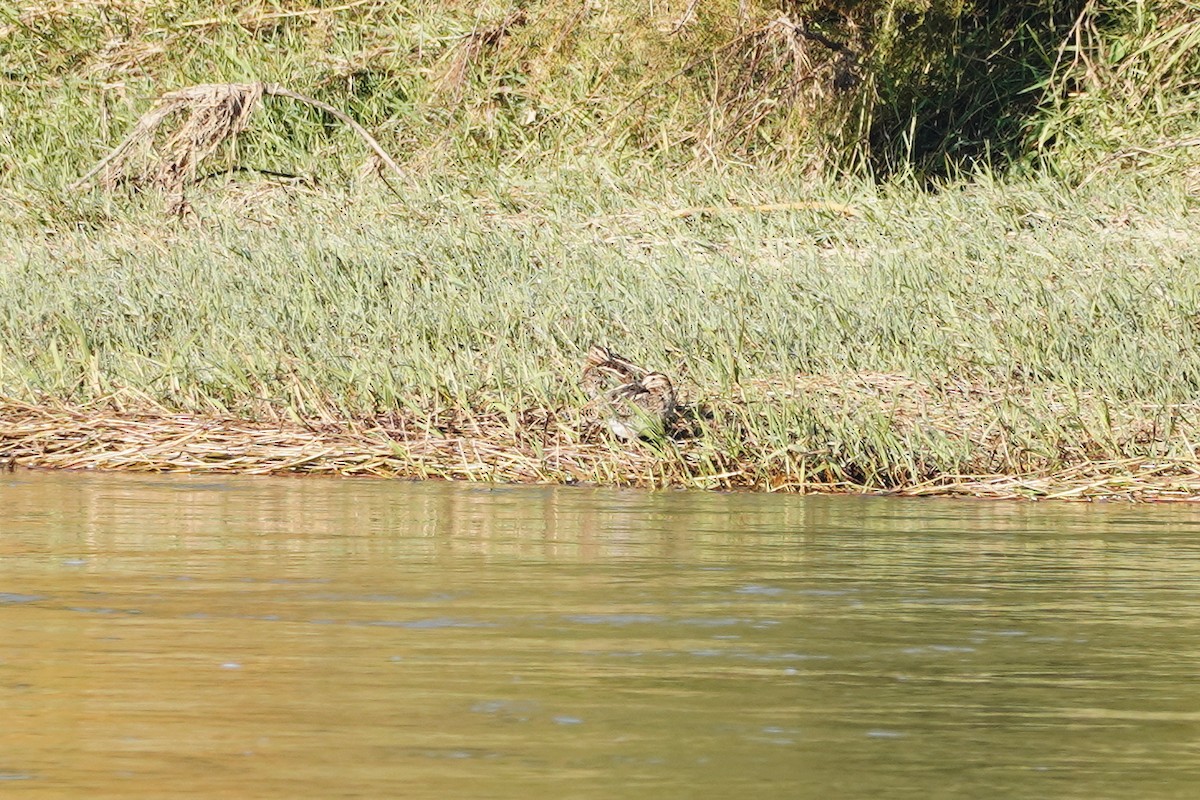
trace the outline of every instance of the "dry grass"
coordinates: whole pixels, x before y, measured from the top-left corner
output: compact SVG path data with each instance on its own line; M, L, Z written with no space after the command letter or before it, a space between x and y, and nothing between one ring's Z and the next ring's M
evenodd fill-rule
M263 94L263 84L247 84L203 85L168 93L149 111L143 115L128 136L77 183L77 187L87 183L97 173L104 172L103 184L109 191L128 181L153 184L167 193L169 211L180 214L188 208L183 189L195 179L197 165L228 141L233 141L246 127ZM155 147L156 134L166 120L177 115L184 117L176 131L167 135L161 147Z
M477 27L463 36L446 54L441 65L432 81L432 88L435 95L446 98L451 105L460 102L471 73L483 55L497 48L512 34L513 30L526 24L528 18L522 11L513 11L496 23Z
M522 413L515 429L505 416L450 413L439 419L390 416L369 420L302 423L280 420L271 423L150 411L117 411L99 404L90 407L44 406L9 401L0 402L0 461L11 460L22 466L73 469L264 474L292 473L415 478L436 478L531 483L573 483L592 479L605 462L622 458L625 485L653 485L653 452L635 447L619 454L605 440L581 441L575 429L550 410L534 409Z
M1024 472L995 475L987 466L1012 463L1005 433L990 412L997 404L1033 405L1056 401L961 385L930 386L899 375L862 374L841 376L799 376L791 387L752 385L741 401L686 408L692 424L679 426L672 440L618 443L576 409L533 408L511 413L452 410L427 415L397 413L361 419L251 421L232 417L173 413L145 405L135 409L115 398L85 406L0 401L0 463L12 467L211 473L300 474L552 484L596 484L659 488L691 488L806 493L866 493L916 497L947 496L1006 499L1166 501L1200 499L1200 463L1194 458L1090 458L1080 451L1067 467L1061 458L1029 453ZM888 487L853 478L848 464L835 469L821 446L782 453L757 444L748 421L765 404L786 404L798 396L833 417L848 413L885 415L896 438L931 433L970 445L964 471L915 471ZM1128 412L1106 436L1146 437L1156 423L1148 417ZM1194 419L1200 404L1178 411ZM722 446L731 438L739 439L742 448Z
M180 215L191 211L184 190L195 181L198 164L226 145L232 146L249 124L250 118L265 96L287 98L318 108L345 123L371 148L377 158L399 177L403 176L400 168L369 133L344 113L325 103L291 91L278 85L254 82L237 84L202 84L166 93L141 117L128 135L71 188L78 189L90 183L96 175L103 173L102 187L110 191L128 182L138 187L148 184L166 192L168 213ZM174 117L182 120L173 131L163 132L164 123Z

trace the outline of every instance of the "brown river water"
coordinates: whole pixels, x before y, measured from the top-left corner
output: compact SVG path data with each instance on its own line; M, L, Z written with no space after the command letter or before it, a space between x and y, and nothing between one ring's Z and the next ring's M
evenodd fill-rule
M0 475L0 797L7 798L835 798L1200 798L1200 507L1004 503L501 487L360 480L184 477L20 472Z

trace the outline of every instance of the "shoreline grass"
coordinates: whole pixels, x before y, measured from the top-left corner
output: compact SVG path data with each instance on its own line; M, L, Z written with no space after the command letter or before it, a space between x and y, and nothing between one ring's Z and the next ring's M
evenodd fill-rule
M384 473L655 486L957 494L992 496L1173 496L1190 490L1200 433L1200 289L1189 266L1200 262L1199 202L1184 177L1143 182L1128 174L1074 191L1047 179L997 182L984 175L934 194L893 184L809 187L807 199L855 208L852 217L819 208L678 217L673 210L715 205L768 205L796 195L790 180L735 172L664 180L657 170L618 172L600 162L534 175L444 175L437 183L410 183L404 204L380 193L341 197L268 180L201 187L192 222L166 219L151 204L78 229L53 227L33 236L28 219L0 223L0 368L4 415L39 403L84 415L131 412L315 429L313 446L369 458L407 444L376 421L390 417L422 425L430 440L457 443L419 458L392 453ZM704 422L694 440L622 446L586 431L577 414L587 400L578 384L583 355L598 340L671 377ZM67 464L46 441L26 452L19 433L0 435L0 453L26 464ZM135 442L100 437L103 446L79 463L116 466ZM560 470L535 453L553 449L579 464ZM350 435L364 425L383 431L369 448ZM137 468L179 468L144 454L130 458ZM323 457L309 471L338 471L338 459ZM472 449L493 453L472 473Z
M768 490L1151 498L1200 495L1194 476L1200 432L1200 163L1193 95L1194 10L1173 3L1166 37L1137 3L1105 15L1091 2L1041 76L1052 103L1030 125L1046 163L1016 159L1000 171L968 159L935 180L917 163L888 162L889 180L814 168L861 157L834 153L803 118L818 95L796 94L801 58L753 24L736 39L750 50L717 49L726 2L698 5L704 16L681 33L661 27L695 4L612 4L576 16L548 3L519 18L500 5L427 4L416 11L371 2L203 15L203 4L38 3L0 19L14 46L0 82L0 454L28 466L343 472ZM276 81L346 109L395 153L405 174L385 187L365 170L363 144L304 109L261 109L246 132L187 185L186 216L165 217L160 192L73 193L67 189L164 89L215 81ZM595 341L672 377L696 421L690 438L625 445L609 440L582 421L581 359ZM812 73L832 81L847 53L836 51ZM1138 88L1138 108L1123 94L1146 71L1160 89ZM846 84L869 94L888 76L863 74ZM850 113L835 93L824 123ZM853 124L838 134L866 143Z
M676 489L995 499L1164 502L1200 499L1200 465L1195 458L1049 459L1033 453L1022 473L950 472L909 464L908 480L886 482L849 474L825 452L764 452L760 443L743 441L736 460L703 436L718 426L735 426L754 415L741 405L739 414L708 422L701 436L654 442L617 443L584 424L571 410L528 409L514 415L481 415L455 411L438 418L392 414L371 419L257 422L228 416L182 414L110 397L87 406L69 406L47 400L36 404L0 398L0 469L32 468L265 475L300 475ZM906 409L919 415L910 418L894 407L884 411L877 388L898 381L894 376L874 376L847 391L847 385L814 380L810 389L825 388L824 402L853 400L873 407L878 419L889 418L906 446L936 430L941 435L988 440L995 456L1008 445L1003 436L944 417L945 407ZM1199 402L1186 410L1192 419L1200 410ZM1144 431L1148 420L1136 419L1133 426ZM921 458L919 448L908 449L910 459ZM978 413L980 398L965 400Z

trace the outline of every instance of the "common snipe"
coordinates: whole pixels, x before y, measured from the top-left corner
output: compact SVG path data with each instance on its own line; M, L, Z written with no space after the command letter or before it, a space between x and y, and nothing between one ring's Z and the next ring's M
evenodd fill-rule
M582 378L583 387L591 399L589 407L601 417L610 431L618 438L628 440L662 435L666 426L675 415L676 403L674 388L669 378L661 372L650 372L601 345L593 345L588 354Z

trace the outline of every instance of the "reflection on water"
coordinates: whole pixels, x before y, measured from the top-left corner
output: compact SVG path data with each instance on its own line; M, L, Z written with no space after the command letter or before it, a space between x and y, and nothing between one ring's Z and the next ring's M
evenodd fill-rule
M15 797L752 797L1196 797L1200 782L1200 510L483 487L374 481L116 476L17 472L0 476L0 790Z

